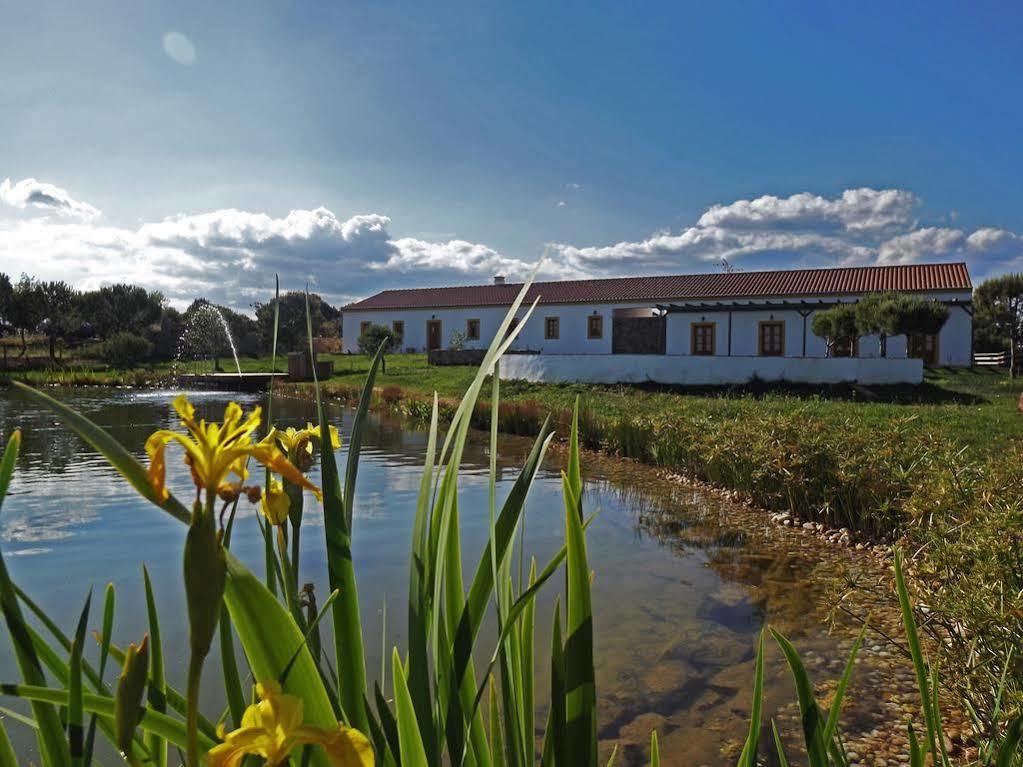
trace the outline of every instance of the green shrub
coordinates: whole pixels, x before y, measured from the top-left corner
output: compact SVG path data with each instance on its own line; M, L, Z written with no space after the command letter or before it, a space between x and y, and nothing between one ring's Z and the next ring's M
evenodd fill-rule
M135 366L140 362L151 357L154 351L153 344L141 336L124 331L115 334L103 343L101 354L104 361L116 368L130 368Z

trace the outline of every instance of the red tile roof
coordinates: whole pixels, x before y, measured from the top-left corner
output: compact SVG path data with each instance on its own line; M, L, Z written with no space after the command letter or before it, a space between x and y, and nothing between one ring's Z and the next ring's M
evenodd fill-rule
M526 299L527 303L539 296L544 304L646 302L705 299L761 298L787 296L816 296L884 291L962 291L973 290L965 262L944 264L927 264L676 275L544 282L536 282L531 286ZM347 306L345 310L358 310L475 307L510 305L521 288L521 283L387 290Z

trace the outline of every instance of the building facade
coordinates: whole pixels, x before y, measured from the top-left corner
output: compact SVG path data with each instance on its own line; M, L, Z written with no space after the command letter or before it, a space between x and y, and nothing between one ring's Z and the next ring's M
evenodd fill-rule
M888 358L920 357L928 365L969 366L972 359L972 285L965 263L953 263L645 277L533 283L524 304L540 301L516 340L512 350L547 355L655 354L676 357L751 357L826 358L827 342L812 333L813 315L840 302L855 302L871 292L900 291L945 303L950 309L947 324L934 337L887 338ZM355 352L358 335L370 324L386 325L400 335L402 351L419 352L456 346L486 349L522 285L498 282L494 284L461 287L388 290L344 308L342 322L344 349ZM833 356L878 358L880 345L877 337L862 337L848 349L833 349Z

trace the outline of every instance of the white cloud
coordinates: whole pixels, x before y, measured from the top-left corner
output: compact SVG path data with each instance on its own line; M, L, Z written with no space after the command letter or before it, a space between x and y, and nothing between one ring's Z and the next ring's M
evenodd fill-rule
M67 190L49 183L43 182L33 178L27 178L14 183L8 178L0 182L0 203L19 209L36 208L55 212L61 215L88 221L94 220L101 215L99 210L87 203L74 199Z
M567 206L567 202L564 200L560 200L556 202L556 207L561 208L563 208Z
M46 279L65 279L84 289L117 282L134 282L163 291L174 304L183 306L199 295L244 310L271 294L274 273L279 273L286 290L309 286L335 303L345 303L386 288L488 282L495 273L523 279L533 268L532 254L518 259L489 246L443 234L403 237L393 235L391 218L376 212L342 217L325 208L293 210L282 216L229 208L191 215L176 215L130 228L97 223L98 210L50 184L27 180L0 184L0 202L19 210L38 207L61 215L0 218L0 269L14 276L24 272ZM920 200L903 190L853 189L831 198L803 193L784 198L769 196L710 207L693 225L676 232L660 231L642 240L583 246L560 243L547 246L542 277L556 279L716 270L723 258L739 269L968 259L976 277L1023 265L1023 236L1003 229L920 227L913 217Z
M557 242L549 247L564 272L594 276L659 272L707 270L724 259L742 269L744 263L756 267L860 265L875 263L907 263L929 259L969 259L983 273L1023 258L1023 237L1000 229L981 229L971 234L957 228L920 227L914 216L921 200L906 190L849 189L832 198L802 192L785 198L770 195L709 207L693 225L675 233L666 230L639 241L624 241L610 245L581 247Z
M169 58L182 65L189 66L195 62L197 55L195 47L191 40L186 36L178 32L170 32L163 35L162 42L164 51Z

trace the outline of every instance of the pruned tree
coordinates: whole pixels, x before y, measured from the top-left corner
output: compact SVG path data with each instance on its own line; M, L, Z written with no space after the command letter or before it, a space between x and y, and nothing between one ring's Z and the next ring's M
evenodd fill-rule
M856 305L855 316L859 335L877 335L879 339L879 356L887 357L887 338L891 336L906 335L908 341L911 336L933 334L939 333L949 316L948 308L939 302L903 293L873 293L866 296Z
M399 349L403 338L385 325L371 324L361 332L357 340L357 347L361 353L371 357L382 347L384 352L381 358L382 372L386 373L386 355Z
M1001 339L1010 353L1010 372L1015 375L1017 351L1023 337L1023 274L1015 273L986 280L978 286L974 294L976 335L981 338Z
M840 304L828 309L814 314L811 326L812 332L826 341L826 356L831 357L837 344L848 344L851 350L855 340L859 334L855 304Z

